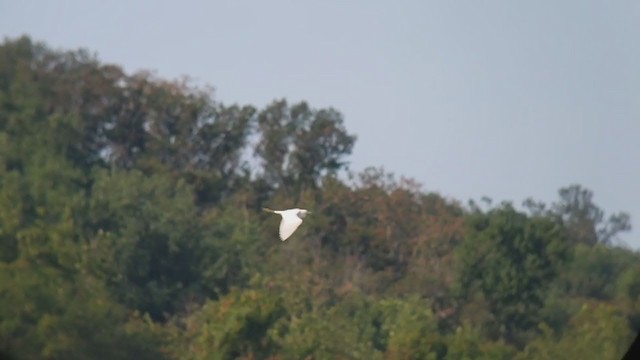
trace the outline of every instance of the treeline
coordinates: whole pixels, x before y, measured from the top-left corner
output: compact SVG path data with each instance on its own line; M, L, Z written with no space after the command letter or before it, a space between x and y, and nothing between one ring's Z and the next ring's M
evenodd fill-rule
M523 205L459 202L424 190L414 182L374 168L353 175L346 166L357 137L347 131L339 111L279 100L263 108L218 103L210 91L182 81L167 81L146 73L127 74L119 66L104 64L85 51L56 51L25 36L6 40L0 47L0 351L17 359L585 359L615 359L621 357L640 328L640 254L617 245L617 235L630 229L630 219L624 212L607 216L593 201L591 191L573 183L559 190L558 200L550 205L527 199ZM283 243L277 237L278 218L260 211L263 206L309 208L313 213L291 239Z

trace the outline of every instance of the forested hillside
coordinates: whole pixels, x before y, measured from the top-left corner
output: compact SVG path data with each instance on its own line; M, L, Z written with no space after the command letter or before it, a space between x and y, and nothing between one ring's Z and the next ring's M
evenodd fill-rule
M0 49L0 351L20 359L620 359L640 328L640 253L618 246L618 235L631 227L626 213L605 214L593 201L592 191L578 184L565 184L552 204L531 201L495 204L488 201L476 203L446 198L376 167L353 175L346 169L356 138L338 110L278 100L261 109L250 105L221 104L210 91L185 82L164 80L149 73L127 74L118 66L103 63L87 52L54 50L27 37L5 40ZM288 241L278 240L278 217L260 210L266 206L275 208L304 207L313 212Z

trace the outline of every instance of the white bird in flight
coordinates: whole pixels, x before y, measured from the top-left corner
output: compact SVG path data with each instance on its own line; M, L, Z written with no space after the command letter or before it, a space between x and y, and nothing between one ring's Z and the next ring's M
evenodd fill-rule
M302 223L307 214L311 214L311 212L305 209L296 208L284 210L274 210L267 208L263 208L263 210L268 212L275 213L281 215L282 219L280 223L279 230L279 235L281 240L284 241L288 239Z

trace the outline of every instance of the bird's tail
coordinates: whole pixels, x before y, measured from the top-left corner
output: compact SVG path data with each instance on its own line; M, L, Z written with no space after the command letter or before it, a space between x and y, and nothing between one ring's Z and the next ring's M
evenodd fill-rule
M267 212L275 213L275 210L269 209L271 208L263 207L262 209Z

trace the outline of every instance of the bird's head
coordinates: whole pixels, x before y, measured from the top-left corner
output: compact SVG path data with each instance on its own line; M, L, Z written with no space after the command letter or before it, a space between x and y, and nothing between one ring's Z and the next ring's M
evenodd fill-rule
M299 209L297 216L302 219L303 219L309 214L311 214L311 212L305 209Z

